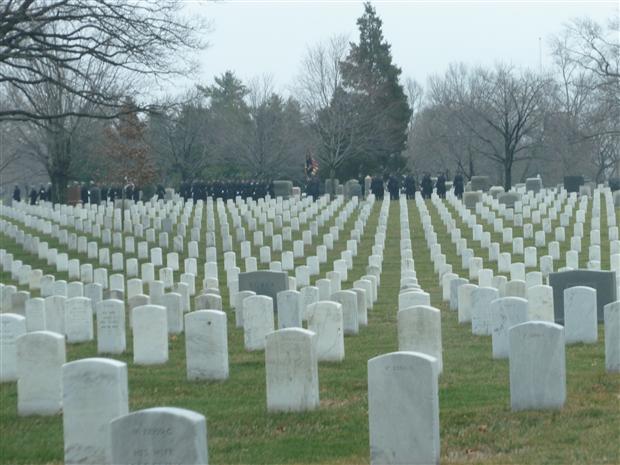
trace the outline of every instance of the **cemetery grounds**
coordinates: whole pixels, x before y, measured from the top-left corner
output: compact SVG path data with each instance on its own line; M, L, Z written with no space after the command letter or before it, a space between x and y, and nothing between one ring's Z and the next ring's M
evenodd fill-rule
M235 328L234 314L228 306L228 286L219 284L225 311L228 315L229 379L224 382L186 381L184 335L170 337L168 363L156 366L134 366L130 329L127 333L127 351L123 355L110 357L128 363L130 411L159 406L173 406L193 410L207 417L209 461L215 464L249 463L254 464L294 463L355 464L369 462L367 379L367 361L376 356L398 350L397 315L400 274L400 238L399 202L392 201L390 206L379 295L373 309L368 312L368 326L360 328L359 335L345 337L345 360L340 363L319 363L320 408L310 413L268 413L266 406L264 352L246 352L243 347L243 330ZM490 336L473 336L469 325L458 325L457 315L442 298L441 290L425 240L416 202L408 201L413 256L420 286L431 295L431 305L441 310L444 371L439 380L441 463L522 464L615 464L620 463L620 374L606 373L602 323L597 344L579 344L566 346L567 401L561 411L511 411L507 359L492 360ZM16 382L0 385L0 464L59 464L63 462L62 417L18 417ZM380 200L373 207L344 289L364 274L379 218ZM465 276L455 248L434 204L426 202L442 250L458 275ZM0 234L1 247L33 267L68 281L68 276L29 254L7 236ZM487 262L487 251L481 249L452 206L446 203L471 248L497 275L497 263ZM601 269L610 269L610 255L605 201L601 203ZM67 361L97 356L96 341L67 345ZM328 264L339 258L358 214L352 214L328 256ZM202 285L205 245L204 234L199 246L197 289ZM562 267L574 221L573 214L556 268ZM590 200L581 250L588 250L590 215L593 204ZM221 239L218 233L219 268L220 284L225 276ZM16 285L9 272L0 272L0 282ZM501 243L501 235L482 222L494 241ZM579 254L580 266L586 268L587 251ZM47 238L50 247L65 248L54 239ZM80 262L100 265L80 254ZM328 231L330 223L320 229L318 238ZM515 237L522 237L522 229L513 227ZM295 258L295 266L305 264L305 258ZM301 231L294 231L292 239L301 239ZM272 260L279 260L280 253L272 251ZM524 246L534 246L533 239L526 239ZM25 232L36 233L17 223ZM234 241L235 250L239 255L239 244ZM18 290L28 290L28 286L18 286Z

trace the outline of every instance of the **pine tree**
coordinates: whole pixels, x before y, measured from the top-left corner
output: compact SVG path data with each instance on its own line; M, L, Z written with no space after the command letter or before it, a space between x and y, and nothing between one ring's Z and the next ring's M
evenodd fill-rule
M401 70L392 63L391 46L384 39L382 31L382 22L369 2L364 4L365 12L357 21L360 33L359 44L351 43L350 51L346 59L340 64L343 78L344 89L352 100L355 110L352 115L357 121L356 125L359 129L352 148L355 153L342 169L355 169L355 174L366 174L399 170L406 164L400 153L405 149L407 138L407 129L411 111L403 88L399 81Z

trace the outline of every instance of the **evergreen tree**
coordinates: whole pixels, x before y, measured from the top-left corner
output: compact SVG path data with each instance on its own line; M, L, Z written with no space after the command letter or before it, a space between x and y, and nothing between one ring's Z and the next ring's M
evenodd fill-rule
M134 184L135 188L139 189L147 186L154 182L156 175L155 164L145 139L146 124L139 119L136 111L137 107L131 98L127 98L122 107L123 113L110 125L105 129L106 143L104 151L108 165L103 181L113 185L122 187L127 184Z
M352 117L356 119L357 135L353 140L351 149L356 153L341 168L354 175L396 171L404 167L405 161L401 154L406 145L408 123L411 115L411 111L403 88L399 81L401 70L392 63L391 46L384 39L382 31L382 22L369 2L364 4L365 12L357 21L360 34L359 44L351 43L349 55L341 64L344 89L352 100L355 110Z

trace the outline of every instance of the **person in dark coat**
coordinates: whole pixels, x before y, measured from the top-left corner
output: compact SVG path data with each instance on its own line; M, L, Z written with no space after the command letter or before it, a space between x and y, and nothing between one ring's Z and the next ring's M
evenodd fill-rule
M17 185L16 184L13 193L13 200L20 202L21 200L21 191Z
M446 195L446 178L444 174L443 173L438 176L435 187L440 198L444 199Z
M156 188L156 193L158 201L159 200L163 200L165 197L165 191L164 187L160 184L158 184Z
M423 177L421 184L422 195L424 199L430 199L431 197L432 192L433 188L433 184L430 176L427 172Z
M463 194L464 190L464 180L462 175L461 174L457 174L454 179L453 183L454 191L455 195L460 199L462 199Z
M416 187L415 178L411 175L407 175L404 181L405 193L408 200L416 198L415 197L415 193Z
M43 185L41 185L39 191L39 200L41 201L45 201L49 200L47 197L47 192Z
M84 184L82 184L80 190L80 198L83 205L84 205L88 204L89 200L89 189L88 185Z
M377 200L382 200L383 198L384 192L384 188L383 181L380 177L376 176L373 176L371 181L371 185L370 190Z
M30 199L30 205L36 205L37 198L38 196L37 191L33 188L32 188L29 195Z
M400 182L398 177L394 175L390 175L388 179L388 181L387 185L391 200L397 200L399 199L400 189Z

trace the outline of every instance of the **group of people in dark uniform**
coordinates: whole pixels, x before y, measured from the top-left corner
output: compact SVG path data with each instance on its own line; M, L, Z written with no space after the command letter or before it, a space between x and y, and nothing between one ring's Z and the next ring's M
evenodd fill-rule
M47 188L41 185L38 190L33 187L28 194L30 204L35 205L39 201L50 201L52 196L51 185L52 184L48 184ZM14 201L20 202L22 197L21 190L16 184L15 186L12 197Z
M192 199L196 201L200 199L204 200L208 197L221 198L225 200L234 199L239 196L244 199L249 198L258 198L263 197L269 194L273 197L273 185L271 180L224 180L206 181L198 180L191 182L181 182L179 193L184 200ZM160 190L158 186L157 194L160 195Z
M392 200L398 199L403 189L407 199L414 199L417 185L415 177L410 174L405 176L391 175L383 177L377 176L372 177L370 185L370 190L378 200L382 200L384 195L385 188L386 186ZM447 190L446 184L447 178L445 174L441 173L438 175L434 183L429 173L425 173L420 183L420 191L424 199L430 199L434 189L436 189L437 195L441 198L445 198ZM461 174L457 174L454 178L453 183L454 194L461 199L464 191L464 179Z

